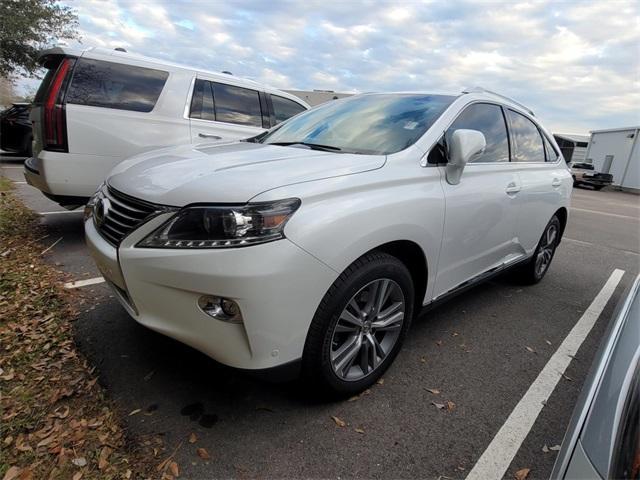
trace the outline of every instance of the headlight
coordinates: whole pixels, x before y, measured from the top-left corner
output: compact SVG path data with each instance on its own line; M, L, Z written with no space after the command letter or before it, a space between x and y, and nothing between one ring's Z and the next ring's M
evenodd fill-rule
M137 244L138 247L157 248L227 248L240 247L264 243L284 238L283 230L287 221L300 205L300 200L295 198L280 201L232 206L194 206L184 208L168 221Z
M84 208L84 212L83 213L85 221L93 216L94 212L94 208L96 204L99 199L104 197L103 189L105 185L103 182L87 203Z

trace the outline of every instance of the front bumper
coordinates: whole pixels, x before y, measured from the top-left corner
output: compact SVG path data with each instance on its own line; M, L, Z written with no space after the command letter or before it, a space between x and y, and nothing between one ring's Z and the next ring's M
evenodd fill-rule
M256 370L271 368L301 359L309 325L322 298L338 274L287 239L244 248L212 250L194 250L135 248L135 244L169 218L173 214L163 214L151 220L125 238L117 250L103 239L95 228L92 218L84 222L87 244L99 268L112 287L117 297L131 316L145 326L191 346L224 364L238 368ZM214 319L200 310L197 302L201 295L214 295L233 299L239 304L243 317L243 324L233 324Z

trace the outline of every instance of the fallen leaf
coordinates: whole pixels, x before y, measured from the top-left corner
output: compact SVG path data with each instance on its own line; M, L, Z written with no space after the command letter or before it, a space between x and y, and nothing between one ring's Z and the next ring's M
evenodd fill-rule
M385 378L380 378L376 383L379 385L383 385L385 380L383 379Z
M528 346L524 347L530 352L532 353L536 353L535 349L531 348L533 347Z
M274 410L271 408L267 406L263 405L260 405L256 406L256 411L263 411L267 412L274 413Z
M72 461L71 461L74 465L79 467L83 467L87 465L87 461L85 457L79 457L72 459Z
M203 459L210 459L210 456L208 452L205 448L198 448L197 451L198 456Z
M179 475L179 468L178 464L174 461L171 461L168 466L169 470L174 477L178 477Z
M542 451L545 453L548 453L549 451L549 449L547 445L546 444L542 447Z
M356 401L360 398L358 397L360 396L356 395L351 397L346 401L351 402Z
M453 411L455 409L456 405L455 403L451 401L446 401L447 411Z
M548 345L552 345L552 342L548 340L545 340L545 341Z
M191 433L189 437L189 443L193 444L194 443L197 441L197 437L195 433Z
M437 389L434 389L428 388L426 390L431 393L435 395L441 394L439 393L441 392Z
M128 416L132 416L137 414L141 412L141 409L137 408L139 409L136 409L132 411L128 414Z
M3 478L3 480L12 480L16 478L17 478L21 471L20 467L15 466L11 466L6 472Z
M563 378L564 378L568 381L571 381L572 383L573 379L572 378L565 374L562 374Z
M435 342L437 346L441 346L443 342L440 340L439 340Z
M441 403L433 402L434 401L430 402L437 408L439 409L443 409L445 408L445 404Z
M457 332L453 332L452 335L454 337L458 336L459 334Z
M60 419L64 419L68 416L70 412L70 408L66 406L62 412L56 411L57 412L53 415L56 417Z
M346 426L346 422L336 416L331 416L331 417L334 421L338 427L344 427Z
M109 465L108 458L112 452L111 448L104 446L100 452L98 466L99 470L103 470Z
M153 376L155 372L156 371L151 371L143 377L144 381L149 381Z
M83 473L82 471L78 471L73 475L72 480L80 480L82 477Z
M363 429L359 428L355 428L354 431L360 434L364 434L366 432Z
M554 451L558 451L562 448L561 447L560 445L555 445L551 447L549 447L549 450Z
M517 480L524 480L528 477L530 470L529 468L524 468L519 470L515 473L514 478Z
M424 357L421 357L420 361L422 362L420 363L426 363L427 359L426 361L426 357L422 356Z

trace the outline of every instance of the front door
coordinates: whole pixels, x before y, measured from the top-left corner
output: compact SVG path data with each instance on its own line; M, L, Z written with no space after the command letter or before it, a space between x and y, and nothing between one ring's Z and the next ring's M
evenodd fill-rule
M510 162L509 143L503 110L501 106L487 103L475 103L466 107L445 133L445 139L450 137L455 129L473 129L483 133L487 144L484 152L479 154L468 163L457 186L446 182L445 167L440 167L446 208L444 230L434 292L436 298L485 273L524 256L517 242L516 227L518 216L517 197L521 188L520 178L514 165Z

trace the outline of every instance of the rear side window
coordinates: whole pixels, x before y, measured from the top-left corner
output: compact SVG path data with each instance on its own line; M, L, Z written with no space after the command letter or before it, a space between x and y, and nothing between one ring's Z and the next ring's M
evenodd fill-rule
M534 123L526 117L512 110L508 110L512 135L514 141L512 161L521 162L545 162L545 151L542 137L538 129Z
M491 104L477 103L469 106L460 114L447 131L446 136L447 143L449 144L451 136L456 129L470 129L479 131L484 134L486 142L486 147L484 153L474 156L471 162L509 162L509 144L505 120L501 106Z
M154 69L90 59L80 59L74 71L72 81L66 96L66 103L142 112L149 112L153 109L168 78L168 72Z
M215 112L211 87L211 83L205 80L197 79L195 83L190 112L190 117L206 120L215 120Z
M225 84L212 82L214 103L215 103L215 117L217 121L251 126L262 127L262 113L258 91Z
M294 101L275 95L271 95L272 102L275 119L275 124L280 123L297 114L307 109L303 106Z
M195 83L190 110L190 117L205 120L212 120L243 125L262 127L262 111L260 105L259 93L255 90L247 89L239 87L197 79Z

